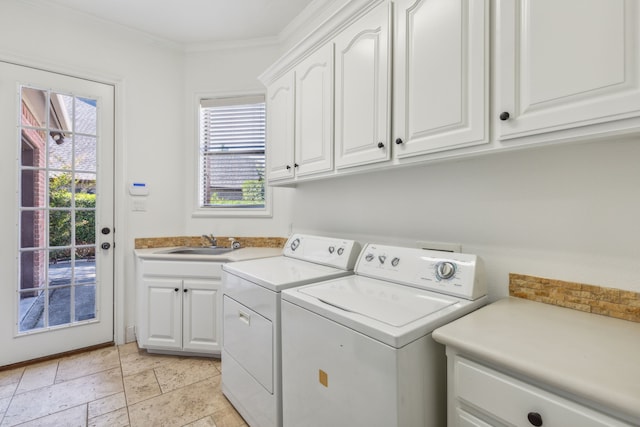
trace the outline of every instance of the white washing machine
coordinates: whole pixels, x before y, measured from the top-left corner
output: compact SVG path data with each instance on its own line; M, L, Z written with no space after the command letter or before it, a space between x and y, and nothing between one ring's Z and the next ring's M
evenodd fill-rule
M363 248L355 268L355 275L287 290L282 293L283 423L284 427L367 426L439 427L446 425L446 360L444 347L433 340L430 334L433 330L486 304L486 286L482 278L481 261L474 255L370 244Z
M251 427L280 427L282 423L281 366L281 290L333 278L351 275L361 247L356 241L316 236L294 234L288 240L283 251L283 256L223 264L223 336L222 359L222 391Z

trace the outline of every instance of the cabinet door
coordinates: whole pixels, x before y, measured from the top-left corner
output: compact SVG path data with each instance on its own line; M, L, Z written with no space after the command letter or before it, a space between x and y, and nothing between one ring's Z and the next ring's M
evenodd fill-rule
M289 72L267 87L267 151L268 181L274 181L293 178L294 174L294 104L295 100L294 81L294 72Z
M188 351L221 351L221 346L219 340L219 330L222 326L218 324L218 318L221 312L219 307L220 301L221 280L184 280L183 285L183 350Z
M335 134L336 158L336 168L341 168L388 160L391 152L390 140L390 29L390 3L383 2L341 33L334 41L336 52L336 95L335 110L336 130Z
M148 335L146 341L146 348L152 348L172 350L178 350L182 348L182 282L180 279L150 278L143 279L143 288L145 289L147 304L147 319Z
M314 53L297 66L295 76L296 80L295 139L295 172L298 177L333 170L333 44L327 44Z
M397 0L396 5L396 46L394 60L394 119L395 157L400 158L474 145L488 142L488 76L489 0Z
M498 121L498 136L502 140L615 120L640 114L639 26L640 22L638 2L633 0L537 0L533 1L501 0L497 2L497 83L499 90L497 113L509 113Z

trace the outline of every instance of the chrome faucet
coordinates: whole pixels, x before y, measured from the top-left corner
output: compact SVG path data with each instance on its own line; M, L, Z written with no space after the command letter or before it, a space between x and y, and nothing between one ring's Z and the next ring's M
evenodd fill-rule
M210 242L212 248L217 246L217 239L211 234L209 235L202 235L202 237L206 239Z

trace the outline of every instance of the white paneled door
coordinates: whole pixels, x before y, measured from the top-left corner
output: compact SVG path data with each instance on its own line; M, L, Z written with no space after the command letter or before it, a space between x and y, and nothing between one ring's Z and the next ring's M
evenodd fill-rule
M0 141L3 151L0 161L0 168L3 172L0 184L0 235L0 261L2 278L0 288L0 366L19 362L113 341L113 256L114 234L113 226L114 206L113 184L114 118L114 90L113 86L0 61Z

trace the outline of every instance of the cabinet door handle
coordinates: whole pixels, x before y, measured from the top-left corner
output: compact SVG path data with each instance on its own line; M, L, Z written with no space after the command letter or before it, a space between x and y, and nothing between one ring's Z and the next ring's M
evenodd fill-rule
M527 417L528 421L534 426L539 427L543 425L543 421L541 416L539 413L535 412L528 412Z
M174 288L175 293L176 292L179 292L179 288Z
M183 292L186 293L188 292L188 289L184 289Z
M399 145L403 143L403 140L401 138L397 138L395 141L396 144Z
M508 112L502 112L499 116L499 117L501 121L505 121L509 120L510 116L510 113Z
M294 162L294 167L297 168L299 167L299 164L295 163Z
M250 315L241 311L238 311L238 316L240 320L248 325L250 325Z
M383 142L379 142L377 145L377 147L381 149L385 147L383 146L385 146Z

